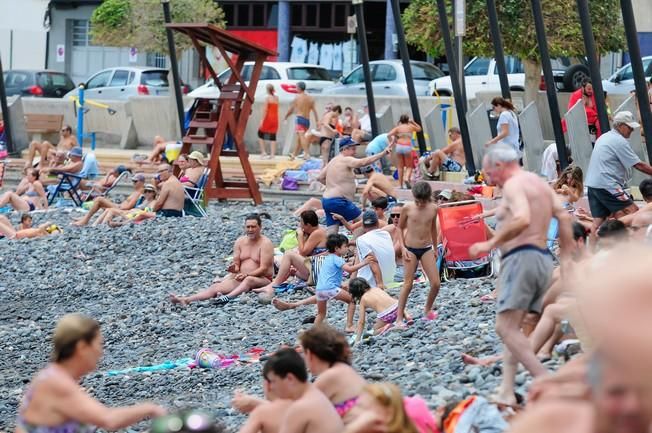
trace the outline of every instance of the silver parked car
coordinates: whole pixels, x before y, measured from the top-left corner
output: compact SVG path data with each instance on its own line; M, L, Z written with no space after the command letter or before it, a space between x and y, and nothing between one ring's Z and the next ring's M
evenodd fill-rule
M627 94L635 89L634 76L631 64L630 63L620 69L608 79L603 81L603 89L609 94ZM644 74L648 82L652 76L652 56L642 57L642 59Z
M397 60L370 61L372 84L374 95L383 95L408 96L405 74L402 62ZM445 76L441 70L430 63L419 61L410 61L415 89L417 96L430 95L428 88L430 81ZM363 68L359 66L346 76L342 78L338 84L326 88L321 92L325 94L352 95L366 95Z
M160 68L144 67L115 67L100 71L93 75L84 83L85 87L85 97L91 99L119 100L126 99L132 96L145 96L149 95L158 96L168 96L170 87L168 80L168 70ZM77 96L78 90L77 88L65 95L66 98L70 96ZM187 92L186 88L183 93Z

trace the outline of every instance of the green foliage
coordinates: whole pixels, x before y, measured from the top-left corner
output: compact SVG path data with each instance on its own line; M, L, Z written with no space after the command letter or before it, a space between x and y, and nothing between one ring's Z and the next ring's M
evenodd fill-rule
M149 52L167 52L167 42L164 23L162 6L160 0L105 0L94 12L91 18L91 31L93 43L100 45L126 47L135 47L142 51ZM170 0L172 22L179 23L211 23L223 28L225 23L223 10L212 0ZM177 32L175 38L176 47L178 51L192 47L191 40Z
M496 2L499 22L506 54L540 62L530 0L500 0ZM552 57L567 56L584 56L584 47L576 2L572 0L541 0L550 53ZM407 42L434 56L443 55L445 51L440 34L436 0L413 0L403 14L403 22L405 27ZM618 51L625 47L624 31L620 18L619 0L591 0L589 4L591 12L592 24L598 52ZM493 52L485 0L467 0L466 35L464 39L465 53L471 56L493 56ZM446 0L451 24L452 0Z

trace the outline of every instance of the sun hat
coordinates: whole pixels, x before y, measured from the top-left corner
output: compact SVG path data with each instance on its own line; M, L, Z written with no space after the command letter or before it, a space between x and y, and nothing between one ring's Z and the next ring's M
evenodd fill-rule
M75 147L70 150L68 155L71 157L80 157L80 159L83 155L83 151L81 147Z
M199 151L192 151L188 156L189 161L191 159L196 160L200 165L204 165L204 158L203 154Z
M145 177L144 174L140 173L138 173L133 176L132 176L131 180L134 182L143 182L145 181Z

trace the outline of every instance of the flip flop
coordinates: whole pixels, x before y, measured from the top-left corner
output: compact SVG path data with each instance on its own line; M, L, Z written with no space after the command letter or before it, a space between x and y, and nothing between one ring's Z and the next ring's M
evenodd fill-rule
M220 306L228 304L231 300L231 298L226 295L223 295L219 297L213 302L216 306Z
M438 318L438 314L437 311L432 310L429 312L421 318L422 321L426 321L427 322L436 320Z
M490 294L487 294L480 297L481 302L486 303L492 303L496 302L496 298L495 296Z
M311 324L315 322L316 317L314 316L309 316L305 318L304 318L302 322L302 325L307 324Z

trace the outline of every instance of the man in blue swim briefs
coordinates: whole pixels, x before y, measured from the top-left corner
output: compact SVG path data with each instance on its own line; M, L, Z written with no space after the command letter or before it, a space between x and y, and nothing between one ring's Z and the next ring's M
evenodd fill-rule
M498 277L498 295L496 301L496 331L504 345L503 377L501 385L495 398L497 402L515 405L515 377L519 361L536 378L548 372L537 357L529 341L521 331L523 320L528 313L541 314L543 298L550 285L553 268L553 259L546 247L548 227L553 216L559 220L562 269L568 266L573 241L570 217L553 189L535 173L524 171L519 164L520 155L515 149L503 144L496 144L486 153L483 163L483 170L489 182L502 188L503 197L495 213L499 223L493 237L487 241L473 244L468 253L473 257L477 257L498 247L502 253L500 273Z
M305 92L306 86L305 82L301 81L296 84L297 90L297 95L291 104L283 120L287 120L293 113L296 113L295 124L295 130L297 138L297 142L294 151L288 156L292 160L297 157L301 149L303 149L303 159L310 159L309 150L309 143L304 134L310 129L310 114L312 113L315 120L315 124L319 125L319 120L315 105L314 98Z
M340 153L330 161L320 174L319 180L325 183L326 187L322 199L322 205L325 212L327 229L328 233L338 233L340 223L333 218L332 214L338 214L344 217L349 222L356 220L360 217L361 211L354 203L356 190L356 186L354 169L370 165L377 161L384 156L391 153L392 146L388 146L385 150L375 155L359 159L354 157L358 143L354 141L349 137L345 137L340 142Z

